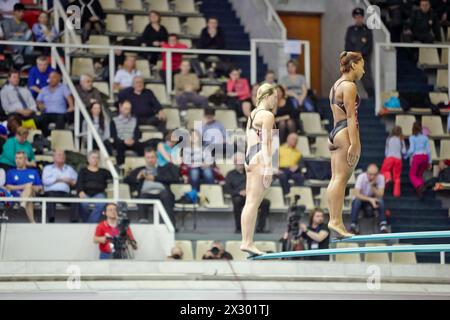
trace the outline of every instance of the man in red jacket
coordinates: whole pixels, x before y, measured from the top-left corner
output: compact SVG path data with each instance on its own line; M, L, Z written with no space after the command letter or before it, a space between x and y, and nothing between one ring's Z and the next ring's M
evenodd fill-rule
M187 45L180 42L178 36L175 34L170 34L168 38L168 42L161 45L161 48L180 49L188 49ZM183 58L182 53L172 53L172 60L171 58L173 78L175 74L180 72L180 68ZM163 51L162 56L163 61L161 70L160 75L164 82L166 81L167 59L167 53Z

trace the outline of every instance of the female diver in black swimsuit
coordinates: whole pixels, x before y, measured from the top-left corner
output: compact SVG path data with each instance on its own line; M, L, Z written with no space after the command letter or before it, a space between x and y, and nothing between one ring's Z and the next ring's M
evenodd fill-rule
M271 186L273 172L272 165L272 130L275 126L275 117L278 100L276 86L265 84L258 89L257 96L257 107L252 112L248 120L246 133L247 139L247 148L245 160L245 165L247 177L246 184L246 201L241 215L242 239L241 250L250 254L251 256L264 254L264 252L258 250L254 244L253 239L257 217L258 209L263 199L264 191Z
M359 160L361 148L358 119L358 108L360 101L355 82L363 77L364 73L364 61L362 55L356 52L343 52L340 56L340 66L341 76L331 90L330 95L331 107L334 119L334 128L329 136L331 159L332 177L328 187L327 193L330 218L328 226L330 230L336 232L339 238L354 236L347 231L343 222L342 212L344 203L346 186Z

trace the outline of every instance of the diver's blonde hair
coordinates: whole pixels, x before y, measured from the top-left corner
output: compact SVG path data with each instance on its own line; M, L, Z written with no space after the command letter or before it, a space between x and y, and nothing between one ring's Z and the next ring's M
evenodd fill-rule
M272 95L276 92L277 87L278 86L265 83L258 88L256 100L257 100L257 105L259 105L263 100L263 99Z

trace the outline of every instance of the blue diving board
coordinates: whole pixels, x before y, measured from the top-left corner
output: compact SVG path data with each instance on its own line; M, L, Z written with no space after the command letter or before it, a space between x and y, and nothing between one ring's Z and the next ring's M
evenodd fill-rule
M359 235L347 238L341 239L332 239L331 243L348 242L346 243L353 242L382 241L391 240L422 239L450 238L450 231L428 231L426 232L416 232L394 233L375 234L367 235Z
M428 252L426 253L443 252L450 252L450 244L437 244L433 245L406 245L388 246L366 247L342 248L333 249L311 250L297 251L285 252L271 253L251 258L253 260L266 260L286 258L304 257L315 256L334 255L345 254L388 253L411 252L421 253Z

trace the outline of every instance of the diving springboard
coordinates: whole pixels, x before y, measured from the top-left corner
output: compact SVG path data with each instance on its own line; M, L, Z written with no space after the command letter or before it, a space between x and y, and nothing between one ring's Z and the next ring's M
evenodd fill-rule
M354 242L383 241L390 240L396 240L419 239L427 239L446 238L450 238L450 231L428 231L426 232L416 232L394 233L375 234L367 235L359 235L341 239L332 239L331 241L332 243L347 242L347 243Z
M288 258L331 255L349 254L386 253L412 252L421 253L450 252L450 244L434 244L432 245L404 245L388 246L366 247L342 248L332 249L312 250L296 251L286 252L270 253L249 258L252 260L266 260Z

